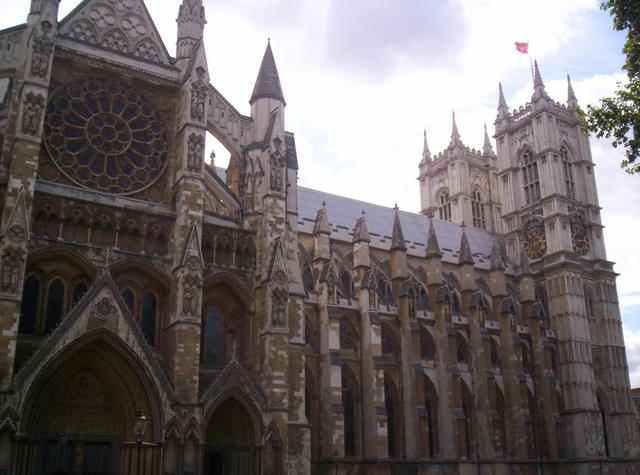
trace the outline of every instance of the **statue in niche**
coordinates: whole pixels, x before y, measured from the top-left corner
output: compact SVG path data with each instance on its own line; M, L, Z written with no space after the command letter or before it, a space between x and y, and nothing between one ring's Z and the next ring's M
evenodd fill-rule
M45 78L48 72L50 55L53 49L53 42L51 38L51 34L52 26L50 22L44 21L38 31L34 32L33 41L33 51L31 65L31 71L32 75L41 78Z
M206 92L207 94L206 85L201 79L192 84L191 91L191 118L199 121L203 121L204 117L205 106Z
M10 293L15 293L18 291L19 277L21 264L23 260L23 252L21 249L13 247L7 247L2 254L2 262L0 272L0 287L2 291Z
M283 187L283 171L284 161L282 156L278 150L275 153L271 155L270 166L270 188L275 191L282 191Z
M204 137L195 133L190 135L188 142L187 167L189 171L196 172L200 171L204 149Z
M26 96L24 102L24 106L22 122L22 132L29 135L36 136L38 135L40 122L44 105L44 96L30 92Z
M197 315L198 303L198 297L197 290L200 283L200 279L196 276L192 275L188 275L184 280L183 303L183 311L185 315L194 317Z

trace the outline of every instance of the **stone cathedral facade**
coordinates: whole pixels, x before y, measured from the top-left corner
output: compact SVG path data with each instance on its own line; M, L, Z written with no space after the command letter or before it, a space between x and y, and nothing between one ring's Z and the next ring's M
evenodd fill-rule
M464 145L454 121L450 146L433 157L425 141L419 176L421 213L410 213L300 187L294 134L285 129L285 101L271 47L267 46L250 101L250 115L243 115L211 84L202 38L205 16L202 0L183 0L177 7L178 32L175 58L169 55L142 0L85 0L58 22L58 0L31 0L26 23L0 32L0 474L88 474L540 474L640 473L638 434L630 390L613 267L606 257L589 143L576 112L577 102L570 85L566 105L549 98L536 65L533 99L510 113L500 90L494 150L487 134L482 151ZM225 171L205 162L205 138L208 131L232 154ZM136 431L143 413L147 423L142 433Z

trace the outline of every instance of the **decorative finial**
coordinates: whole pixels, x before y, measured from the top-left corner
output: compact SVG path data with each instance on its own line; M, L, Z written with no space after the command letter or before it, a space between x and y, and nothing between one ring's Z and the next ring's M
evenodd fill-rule
M578 102L573 89L572 87L570 75L567 72L567 77L568 95L567 104L569 108L576 109L578 104Z
M397 202L396 202L393 209L396 211L400 210L399 209Z
M361 210L361 215L365 215L366 213L364 209Z
M237 350L238 344L236 340L233 340L231 347L231 359L233 360L237 360Z
M458 130L457 124L456 122L455 111L453 111L452 114L452 128L451 141L450 145L453 146L458 145L462 145L460 134Z
M326 206L326 201L323 200L322 203L322 207L325 208Z

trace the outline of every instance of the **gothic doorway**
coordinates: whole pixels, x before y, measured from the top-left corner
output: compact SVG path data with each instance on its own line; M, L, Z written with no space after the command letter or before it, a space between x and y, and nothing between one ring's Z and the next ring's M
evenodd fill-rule
M38 475L108 475L140 473L145 474L157 473L158 448L151 442L157 438L155 433L160 424L156 419L159 412L152 404L144 385L140 367L137 372L126 357L114 349L120 345L112 338L107 341L93 337L76 350L69 350L46 367L29 391L25 413L25 439L20 441L18 449L17 472ZM134 441L133 424L137 408L142 408L148 421L144 439L146 443L139 447Z
M256 453L257 438L255 432L253 423L249 414L242 404L235 399L231 398L226 400L216 408L211 417L208 425L203 464L203 475L248 475L256 473L258 467Z

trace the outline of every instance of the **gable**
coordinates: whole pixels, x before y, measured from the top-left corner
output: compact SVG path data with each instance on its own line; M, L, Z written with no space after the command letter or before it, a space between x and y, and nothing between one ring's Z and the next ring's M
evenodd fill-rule
M80 42L93 44L126 56L132 56L147 61L171 66L171 59L161 38L142 0L85 0L60 22L59 35L75 39Z

